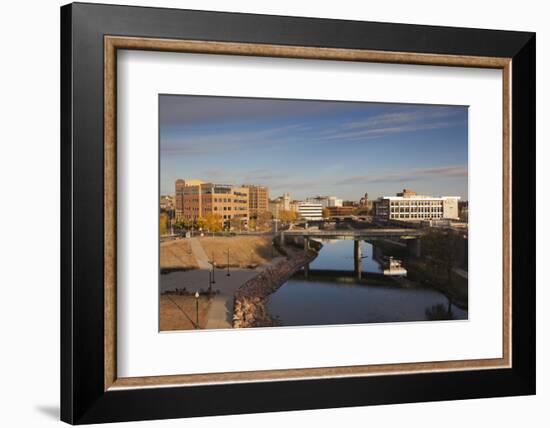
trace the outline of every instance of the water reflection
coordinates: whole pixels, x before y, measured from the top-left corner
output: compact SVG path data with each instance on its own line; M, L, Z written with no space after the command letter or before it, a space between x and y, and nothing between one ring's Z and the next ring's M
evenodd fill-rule
M310 265L311 270L317 269L343 271L347 270L352 271L354 268L353 245L353 240L322 240L323 248L315 260ZM383 271L380 266L373 258L373 245L362 240L360 244L362 256L361 265L363 272L370 272L379 273Z
M435 290L418 285L404 278L391 278L380 275L369 275L367 279L357 280L351 275L342 275L342 271L353 273L353 241L342 240L325 242L319 256L310 266L310 274L306 280L301 272L297 274L271 295L267 304L267 310L281 325L286 326L396 322L455 319L467 319L467 312L450 303L445 295ZM381 273L380 265L372 259L373 248L370 243L363 242L361 246L363 255L362 272Z

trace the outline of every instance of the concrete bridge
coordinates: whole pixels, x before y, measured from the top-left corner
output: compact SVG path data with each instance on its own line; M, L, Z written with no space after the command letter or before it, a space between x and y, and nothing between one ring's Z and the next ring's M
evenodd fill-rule
M420 237L427 232L422 229L392 228L384 228L374 229L368 229L316 230L310 229L280 231L280 242L284 245L286 239L290 238L299 239L303 239L304 251L310 248L309 242L311 238L326 239L354 240L354 269L357 279L361 279L362 271L361 267L362 255L360 241L389 238L406 239L408 251L410 256L417 257L421 257L421 250ZM309 265L304 266L304 274L307 279L309 270Z
M427 233L424 229L392 228L370 228L368 229L334 229L328 230L318 229L297 229L281 231L281 237L301 237L327 239L340 239L361 240L377 238L415 239Z

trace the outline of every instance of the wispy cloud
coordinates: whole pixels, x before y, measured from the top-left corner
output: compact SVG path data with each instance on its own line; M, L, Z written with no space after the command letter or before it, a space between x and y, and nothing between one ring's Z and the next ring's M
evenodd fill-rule
M467 177L467 167L463 165L451 165L453 166L412 169L396 172L391 172L383 174L364 175L360 176L353 176L336 182L336 184L341 185L372 183L390 183L409 182L429 178L437 179L452 178L463 178Z
M323 139L331 140L342 139L366 139L380 137L385 135L446 128L458 124L453 118L458 110L441 107L438 109L425 109L407 110L396 112L384 113L369 117L359 120L355 120L343 123L340 127L325 132Z
M306 132L310 129L297 123L292 125L278 126L256 130L236 131L230 131L213 129L206 132L190 132L167 133L161 136L161 153L168 155L200 155L221 154L229 152L234 152L245 148L250 149L250 143L257 143L257 148L264 148L289 143L289 135L296 135L301 132Z

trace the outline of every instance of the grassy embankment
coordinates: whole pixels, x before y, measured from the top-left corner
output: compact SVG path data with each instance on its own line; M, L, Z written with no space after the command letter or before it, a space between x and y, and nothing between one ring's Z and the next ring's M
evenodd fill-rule
M253 268L269 262L272 258L280 255L276 248L272 248L272 237L268 236L234 236L232 237L202 237L198 239L209 259L214 261L219 268L226 267L228 263L227 252L229 250L229 267Z
M229 267L252 268L269 262L272 258L280 255L276 248L272 248L272 238L268 236L247 236L213 237L204 236L197 239L210 261L214 261L219 268L227 267L228 261L227 253L229 249ZM198 268L198 264L188 239L181 239L160 243L160 264L162 272L167 272L175 270L189 270Z
M160 247L160 267L162 272L167 272L175 270L189 270L198 268L198 264L192 252L190 242L185 239L180 239L171 241L161 242Z

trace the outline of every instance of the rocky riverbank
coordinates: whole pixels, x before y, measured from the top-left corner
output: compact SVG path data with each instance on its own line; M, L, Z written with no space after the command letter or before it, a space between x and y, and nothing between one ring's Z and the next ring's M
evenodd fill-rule
M316 250L300 251L291 248L285 252L287 252L287 258L265 269L259 274L242 285L235 294L234 301L233 328L261 327L265 327L277 325L276 320L272 319L266 310L265 305L269 296L279 288L295 273L302 267L312 261L318 255Z

